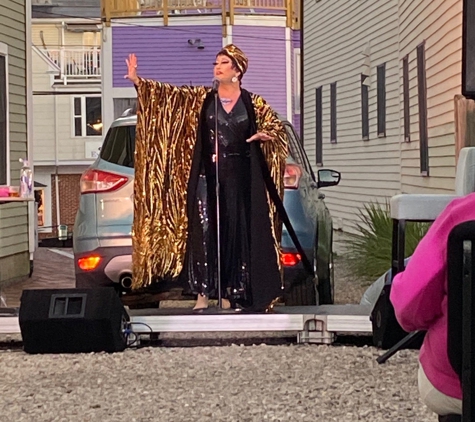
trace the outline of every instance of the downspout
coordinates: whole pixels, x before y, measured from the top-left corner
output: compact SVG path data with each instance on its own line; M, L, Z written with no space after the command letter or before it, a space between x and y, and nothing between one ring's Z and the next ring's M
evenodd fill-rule
M31 19L31 0L25 0L25 21L26 25L25 32L26 64L26 98L27 146L27 152L26 156L30 164L30 168L34 171L33 152L33 102L32 69L32 42ZM35 200L27 203L28 211L28 248L30 267L29 276L32 276L34 264L34 254L37 244L37 222L38 220Z
M53 88L55 92L54 97L54 116L55 121L54 128L54 137L55 159L55 186L56 226L58 235L59 237L59 227L61 223L60 201L59 188L59 161L58 154L59 156L58 135L58 124L57 101L57 96L56 87ZM64 35L65 22L62 20L61 25L60 55L61 59L60 67L61 65L61 75L63 78L63 83L66 84L66 79L64 61L64 51L65 33Z
M399 189L397 194L403 193L402 170L403 159L402 158L403 142L398 142L399 146ZM398 64L402 60L401 53L401 15L399 1L398 3L397 9L398 19L398 39L397 43L398 47ZM398 126L399 131L398 134L399 135L398 139L400 140L403 135L403 130L400 123ZM403 121L403 116L401 116L401 111L399 106L398 111L399 109L398 121L401 122Z
M67 86L67 79L65 61L65 53L64 49L65 45L65 28L66 24L63 20L61 23L61 38L60 53L61 73L63 80L63 84Z
M54 97L54 139L55 161L55 193L56 205L55 203L56 209L56 222L57 230L59 230L60 220L61 222L60 214L60 210L59 187L59 178L58 169L59 165L58 158L58 137L57 133L58 129L57 112L57 96L56 87L53 86L54 92L53 99Z

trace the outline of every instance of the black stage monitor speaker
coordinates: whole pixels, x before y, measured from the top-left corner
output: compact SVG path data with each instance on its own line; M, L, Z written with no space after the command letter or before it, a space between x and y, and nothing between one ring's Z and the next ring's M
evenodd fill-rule
M383 349L390 349L407 336L410 334L403 330L396 318L394 308L390 300L391 283L386 282L377 301L371 314L371 318L373 331L373 344L377 347ZM421 335L411 338L411 340L401 346L398 350L407 349L420 349L424 338L425 333L421 333Z
M25 353L65 353L114 352L123 351L126 346L125 330L129 317L115 289L111 288L83 289L49 289L23 290L19 314L19 321Z
M462 53L462 93L465 97L475 99L475 0L464 0L463 5L463 44Z

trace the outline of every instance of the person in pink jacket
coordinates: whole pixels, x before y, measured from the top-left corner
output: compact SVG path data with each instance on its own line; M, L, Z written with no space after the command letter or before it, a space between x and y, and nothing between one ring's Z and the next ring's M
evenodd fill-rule
M449 204L433 223L428 232L420 242L404 271L396 275L391 288L390 299L394 307L397 320L404 329L409 332L420 330L427 331L419 356L419 368L418 377L419 391L423 402L438 415L462 414L462 390L459 378L450 364L447 351L447 309L447 245L449 233L458 224L475 219L475 192L466 196L455 199Z

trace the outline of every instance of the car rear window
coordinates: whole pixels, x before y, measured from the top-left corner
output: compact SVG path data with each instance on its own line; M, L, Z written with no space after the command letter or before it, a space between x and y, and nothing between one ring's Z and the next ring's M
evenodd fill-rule
M125 126L111 127L104 141L101 151L100 156L103 160L116 164L132 168L134 167L134 162L135 140L136 128L134 124L129 126Z
M289 141L289 148L290 156L300 165L308 172L310 173L313 179L315 179L314 173L301 143L298 139L296 134L292 126L286 124L285 127L288 135Z
M289 125L285 125L285 128L288 136L289 142L289 151L291 156L296 162L302 166L305 166L303 155L301 150L300 149L298 140L296 138L295 134L292 129Z

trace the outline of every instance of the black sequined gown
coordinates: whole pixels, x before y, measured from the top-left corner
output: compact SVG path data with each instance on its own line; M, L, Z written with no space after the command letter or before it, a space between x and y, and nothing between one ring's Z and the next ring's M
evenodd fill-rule
M250 145L246 141L250 136L250 126L249 117L243 101L240 97L229 114L218 102L218 121L220 204L221 270L221 280L222 296L229 299L233 305L246 307L252 303L250 287ZM190 237L193 242L202 242L202 248L192 248L193 254L188 257L188 278L193 292L213 297L217 297L216 185L216 167L212 158L215 151L215 114L214 101L211 101L209 107L205 110L207 141L203 142L203 168L197 192L199 219L202 227L194 227Z

